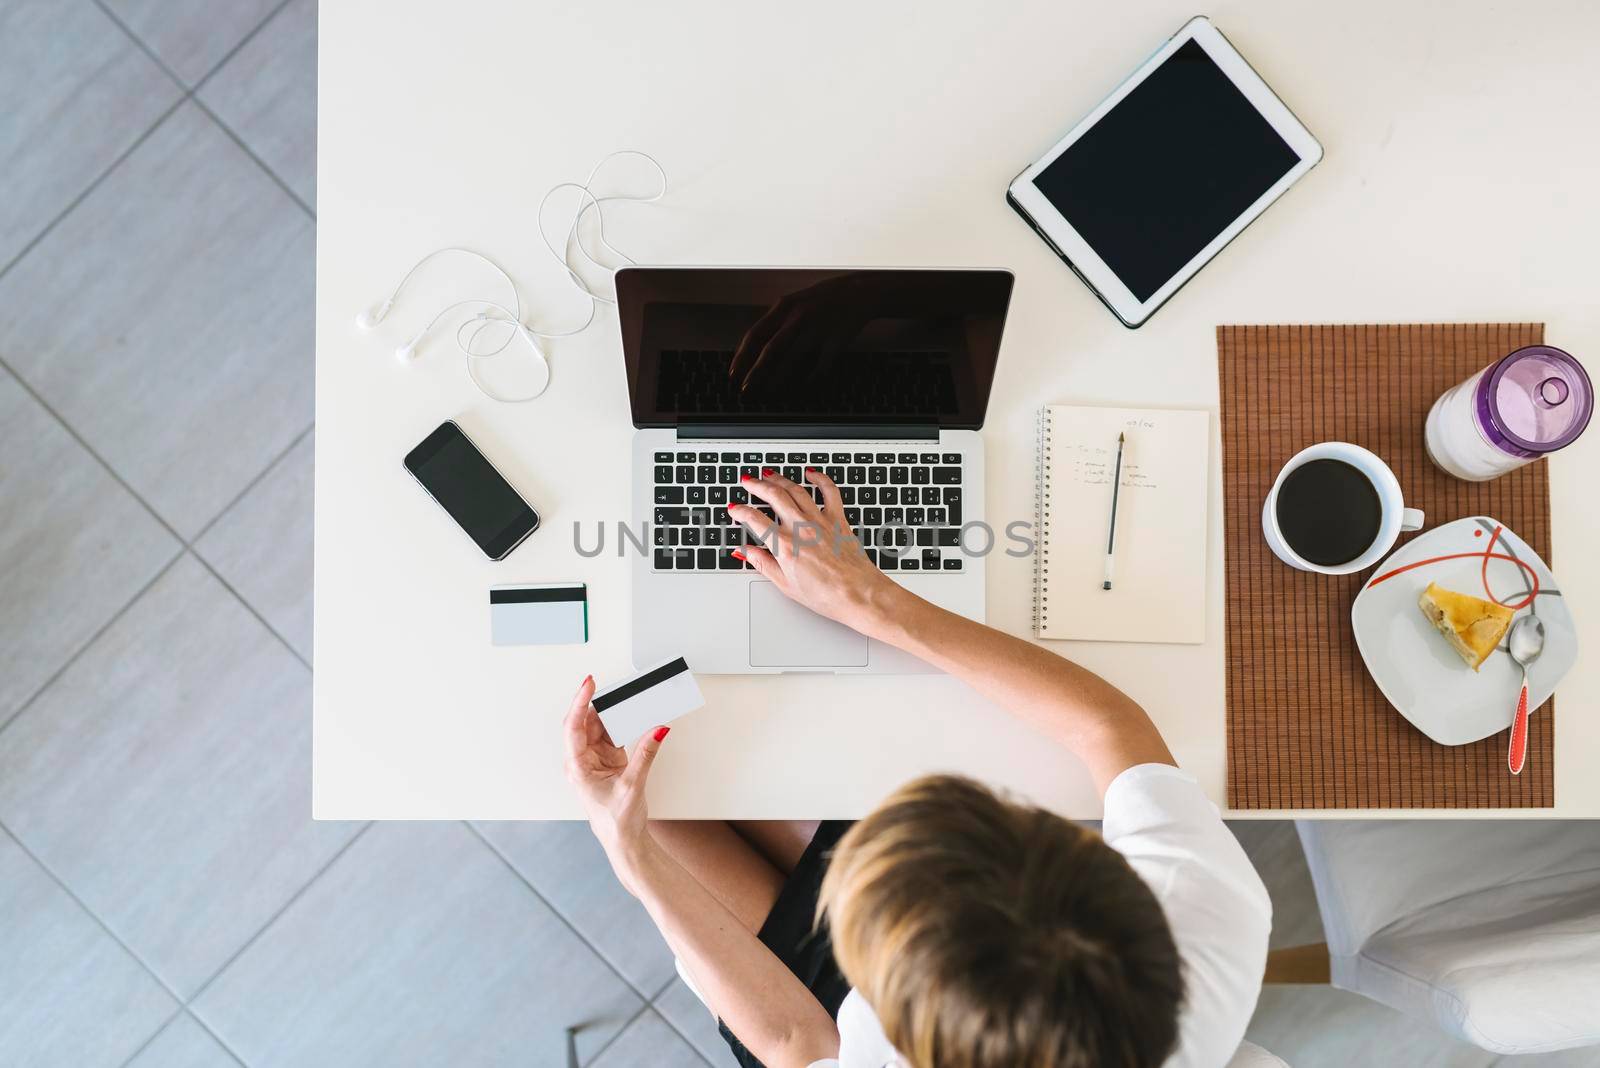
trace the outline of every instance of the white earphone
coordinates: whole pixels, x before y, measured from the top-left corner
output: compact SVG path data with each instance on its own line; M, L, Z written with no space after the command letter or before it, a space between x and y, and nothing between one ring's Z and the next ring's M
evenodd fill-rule
M504 403L523 403L538 398L548 387L551 376L550 362L538 340L574 336L592 325L600 303L615 304L615 300L593 290L572 264L570 249L575 245L580 255L593 266L612 271L585 247L580 227L585 214L594 209L598 242L609 253L628 264L635 262L608 241L604 232L604 202L620 200L648 203L663 198L668 182L664 168L649 154L635 150L618 150L598 160L583 182L562 182L548 189L536 208L536 223L542 243L564 270L572 284L589 299L589 314L579 326L563 331L537 331L523 323L520 295L514 280L498 263L482 253L458 245L437 249L418 260L400 280L388 298L356 315L355 324L363 333L376 329L389 314L403 289L421 267L439 255L453 253L473 257L489 265L505 281L511 292L510 307L492 300L473 298L457 301L440 310L411 339L393 350L400 363L409 363L417 357L417 348L429 332L445 317L465 307L478 306L478 314L458 325L455 344L465 357L467 373L474 386L488 398ZM479 378L475 363L500 354L520 335L543 370L543 380L537 389L525 396L509 397L496 393ZM608 161L630 155L647 161L657 173L660 185L654 193L646 195L616 193L597 197L590 187ZM559 251L550 240L543 224L544 209L553 194L569 187L580 191L579 201ZM498 345L482 351L475 345L479 337L496 322L512 327Z

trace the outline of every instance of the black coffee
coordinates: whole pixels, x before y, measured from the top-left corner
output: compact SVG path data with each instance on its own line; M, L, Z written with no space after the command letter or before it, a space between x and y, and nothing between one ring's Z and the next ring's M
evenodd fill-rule
M1358 558L1372 546L1381 528L1382 510L1380 496L1369 478L1354 465L1335 459L1315 459L1295 469L1282 481L1276 503L1276 518L1280 532L1290 548L1304 560L1322 566L1338 566Z

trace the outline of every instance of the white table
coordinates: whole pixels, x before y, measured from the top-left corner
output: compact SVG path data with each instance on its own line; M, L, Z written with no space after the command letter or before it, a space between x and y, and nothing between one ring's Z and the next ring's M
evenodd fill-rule
M439 245L467 244L500 258L532 298L538 323L563 323L583 311L536 239L532 211L542 191L621 146L648 149L668 167L673 186L663 203L608 212L609 236L641 262L1007 266L1018 279L986 428L990 518L1032 515L1035 408L1047 401L1217 408L1216 323L1545 320L1548 339L1600 368L1600 81L1592 64L1600 4L1400 4L1225 1L1209 14L1324 143L1327 159L1137 333L1124 330L1003 204L1005 184L1194 12L1192 3L1018 5L826 2L803 6L634 4L630 15L578 3L458 0L447 5L346 0L321 6L316 515L315 815L325 818L570 818L580 814L560 771L558 720L583 674L615 679L630 671L626 561L575 554L572 525L627 518L628 407L614 312L554 350L555 383L538 403L503 407L478 396L445 332L425 342L419 364L401 368L389 352L448 298L499 293L494 279L460 263L425 276L374 336L357 334L351 318L385 294L414 259ZM651 809L664 817L841 817L858 815L901 781L934 768L967 771L1080 817L1099 809L1082 767L949 678L932 677L701 679L709 706L678 723L653 773ZM1560 689L1555 815L1600 817L1599 505L1600 429L1551 463L1555 562L1590 649ZM1207 643L1196 647L1058 643L1053 648L1112 679L1150 710L1178 758L1220 802L1224 796L1223 621L1219 452L1213 451ZM443 418L457 418L544 513L546 527L502 564L486 562L401 470L401 456ZM585 647L494 649L487 641L486 587L501 581L587 581L593 634ZM1031 563L996 554L989 563L988 622L1016 635L1029 633Z

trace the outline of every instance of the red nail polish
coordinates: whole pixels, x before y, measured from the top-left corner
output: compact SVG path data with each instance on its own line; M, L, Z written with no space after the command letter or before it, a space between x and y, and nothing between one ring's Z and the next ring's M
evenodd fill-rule
M752 480L752 476L746 475L740 475L740 482L747 482Z
M770 477L776 474L776 469L770 468L764 468L762 473L764 477Z
M818 469L814 467L807 467L805 470L807 474L813 474L818 473Z
M741 561L747 560L741 550L735 549L730 551L730 556Z
M660 742L666 737L670 730L670 727L666 726L662 726L655 731L653 737L656 742Z
M593 680L592 674L590 674L585 676L585 678L579 686L590 684Z

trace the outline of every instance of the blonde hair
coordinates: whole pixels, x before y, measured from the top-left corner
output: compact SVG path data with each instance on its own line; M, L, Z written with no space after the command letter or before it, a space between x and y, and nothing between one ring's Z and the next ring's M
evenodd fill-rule
M875 1010L890 1042L917 1068L1156 1068L1175 1047L1182 986L1178 953L1158 900L1125 860L1096 833L1044 810L1008 802L971 779L930 775L900 789L840 839L821 886L816 922L828 924L839 969Z

